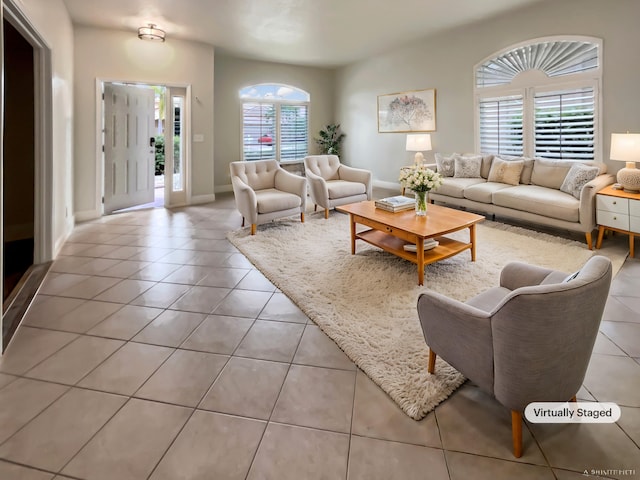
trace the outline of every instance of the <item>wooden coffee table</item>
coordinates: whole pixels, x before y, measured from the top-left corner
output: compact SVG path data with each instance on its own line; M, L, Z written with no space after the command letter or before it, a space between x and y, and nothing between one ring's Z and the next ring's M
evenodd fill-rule
M417 264L419 286L424 284L424 266L454 256L466 250L471 250L471 260L476 261L476 224L486 218L480 215L436 205L430 204L426 216L417 216L414 210L394 213L375 208L374 201L365 201L336 207L336 210L350 214L351 253L356 254L356 240L362 240L397 256ZM465 229L469 229L469 242L463 242L442 236L447 234ZM424 240L433 238L439 241L439 245L430 250L424 251ZM404 250L404 244L415 244L417 251L411 252ZM357 233L356 224L364 225L371 228Z

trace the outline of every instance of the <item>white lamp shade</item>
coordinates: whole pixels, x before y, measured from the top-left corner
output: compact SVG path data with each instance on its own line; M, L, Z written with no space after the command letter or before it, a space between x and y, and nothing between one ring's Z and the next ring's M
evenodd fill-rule
M611 142L610 159L619 161L632 162L640 161L640 134L628 133L624 134L616 133L612 133L611 138Z
M636 167L635 162L640 160L640 134L633 134L629 133L623 134L612 133L611 140L610 160L626 161L626 167L617 172L617 180L626 192L635 193L640 192L640 171Z
M415 152L428 151L432 150L430 134L408 134L406 138L406 151L413 151Z

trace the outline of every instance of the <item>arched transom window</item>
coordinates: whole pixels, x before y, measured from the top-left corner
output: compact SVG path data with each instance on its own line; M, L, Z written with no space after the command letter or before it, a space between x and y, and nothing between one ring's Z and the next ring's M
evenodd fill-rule
M239 94L242 104L242 120L243 161L270 159L276 159L282 162L302 160L308 154L308 114L310 98L309 93L297 88L280 84L262 84L249 86L240 90Z
M601 40L592 38L580 37L554 37L530 41L510 47L486 59L475 67L476 127L476 149L485 153L489 153L560 159L579 159L600 160L599 103L599 93L601 81Z

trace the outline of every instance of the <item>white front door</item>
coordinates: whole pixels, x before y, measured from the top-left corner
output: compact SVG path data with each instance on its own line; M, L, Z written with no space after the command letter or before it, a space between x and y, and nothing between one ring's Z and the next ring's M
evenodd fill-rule
M104 133L104 213L108 214L114 211L154 201L154 174L155 164L154 133L155 93L152 88L120 85L104 83L104 108L105 114Z

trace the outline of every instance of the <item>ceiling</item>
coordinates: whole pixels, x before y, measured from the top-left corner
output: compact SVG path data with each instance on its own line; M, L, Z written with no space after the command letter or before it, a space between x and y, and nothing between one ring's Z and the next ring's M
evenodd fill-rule
M199 41L212 44L224 52L238 56L276 62L327 67L341 66L385 51L436 32L490 17L543 0L179 0L63 0L74 23L89 26L136 31L138 27L153 23L167 32L167 41L176 38Z

